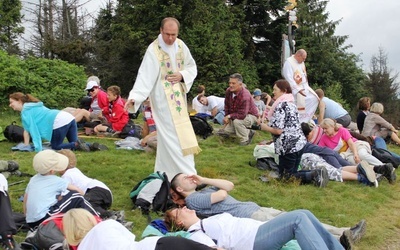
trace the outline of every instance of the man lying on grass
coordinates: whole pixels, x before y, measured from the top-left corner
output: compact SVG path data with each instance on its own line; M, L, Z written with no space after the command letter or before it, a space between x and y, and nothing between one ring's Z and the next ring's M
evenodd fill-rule
M171 182L171 188L179 195L183 198L187 207L196 211L196 213L204 217L206 217L222 213L228 213L235 217L244 218L251 218L260 221L268 221L285 212L273 208L261 207L253 202L242 202L235 199L227 193L232 190L234 186L232 182L221 179L214 179L202 177L198 175L188 175L180 173L175 176ZM325 228L341 241L342 245L348 245L350 250L351 245L359 241L365 233L366 229L366 224L365 220L361 220L358 224L351 228L338 228L327 224L323 224ZM197 186L203 184L211 186L198 191L196 191Z

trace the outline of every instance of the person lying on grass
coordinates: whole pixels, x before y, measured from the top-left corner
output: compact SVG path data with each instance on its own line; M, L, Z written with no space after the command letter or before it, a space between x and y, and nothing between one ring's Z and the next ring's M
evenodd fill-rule
M206 217L217 214L224 213L228 213L235 217L244 218L249 218L263 222L268 221L286 212L271 208L265 207L261 207L257 204L253 202L243 202L237 200L228 194L234 187L233 183L227 180L219 179L206 178L199 175L189 175L178 173L171 181L171 187L174 192L183 198L187 207L194 210L200 215ZM346 241L353 244L359 241L365 233L366 229L366 224L365 220L361 220L357 225L351 228L339 228L324 224L323 225L326 229L342 241ZM203 184L211 186L198 191L196 191L197 186Z
M209 246L235 250L250 249L258 250L275 249L280 249L289 241L296 239L301 249L316 249L323 250L352 249L348 246L344 247L332 234L328 232L313 214L307 210L296 210L282 214L267 222L262 222L252 219L235 217L228 213L214 215L202 220L196 216L196 211L184 207L171 209L166 212L164 219L169 228L180 230L184 229L191 233L190 239Z

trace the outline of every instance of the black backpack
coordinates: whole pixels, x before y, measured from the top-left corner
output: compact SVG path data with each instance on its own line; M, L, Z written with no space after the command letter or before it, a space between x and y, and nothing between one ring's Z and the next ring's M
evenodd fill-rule
M120 138L124 139L127 137L135 137L141 139L142 139L142 128L140 125L136 124L131 120L129 120L122 130L119 136Z
M395 157L394 157L390 151L380 148L373 148L372 151L372 155L384 163L392 163L393 167L397 169L400 164L400 161Z
M11 142L19 143L24 141L23 135L24 131L24 128L15 124L17 123L14 121L4 129L4 136Z
M192 124L195 134L203 137L203 139L205 139L213 133L213 128L207 121L207 120L202 117L198 116L190 116L190 120Z
M159 212L164 212L171 207L173 203L171 198L170 191L170 183L166 174L167 173L157 171L157 172L151 174L142 180L134 186L129 195L136 209L136 207L140 208L143 214L148 215L150 211ZM152 181L159 180L156 182ZM151 183L153 185L148 185Z

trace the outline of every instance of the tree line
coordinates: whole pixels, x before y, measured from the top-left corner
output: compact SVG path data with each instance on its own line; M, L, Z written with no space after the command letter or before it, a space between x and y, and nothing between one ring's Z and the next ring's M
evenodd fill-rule
M123 93L127 95L133 84L144 53L147 47L159 34L160 21L165 17L170 16L176 17L181 23L179 36L188 46L198 66L198 76L194 86L202 84L206 86L207 94L223 95L229 75L235 72L241 73L249 89L260 88L264 91L271 92L273 82L281 77L282 35L288 32L288 13L285 9L287 2L279 0L168 0L129 0L119 1L113 4L111 0L93 17L84 8L84 4L76 0L41 0L29 6L32 16L31 21L35 30L24 51L19 48L16 38L24 31L21 22L21 2L17 0L0 0L0 15L9 17L0 19L0 47L10 54L15 54L23 58L43 58L51 60L57 59L81 66L87 75L98 75L102 81L102 86L117 85L121 87ZM382 48L379 48L378 55L371 58L371 68L369 73L364 72L357 64L359 60L358 56L348 51L349 46L344 45L348 36L336 36L335 31L341 20L331 21L326 8L329 1L315 0L305 0L297 3L297 27L292 27L296 48L304 48L308 53L306 64L310 84L314 88L323 88L327 96L340 102L349 110L355 119L356 105L360 97L368 96L384 105L386 118L395 124L399 123L398 99L397 95L398 85L395 81L397 74L393 74L387 67L387 56Z

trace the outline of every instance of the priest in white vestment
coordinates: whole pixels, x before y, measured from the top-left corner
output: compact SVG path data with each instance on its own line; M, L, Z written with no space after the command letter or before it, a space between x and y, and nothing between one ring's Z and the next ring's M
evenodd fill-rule
M305 66L304 62L307 57L307 52L303 49L299 49L295 54L288 58L286 60L282 69L282 75L289 83L291 87L298 110L299 114L299 118L300 122L308 122L312 119L315 112L317 108L319 103L319 99L317 95L314 91L309 85Z
M197 140L190 121L187 106L186 94L190 89L197 74L197 69L196 64L188 48L181 40L177 38L179 29L179 22L174 18L166 18L161 22L160 34L156 40L149 45L139 69L136 81L130 93L126 104L126 108L134 103L135 113L142 103L148 96L151 102L152 110L154 119L157 126L157 138L158 142L157 149L155 167L155 171L162 171L167 173L170 181L177 173L196 174L194 159L194 155L201 151L198 145Z

